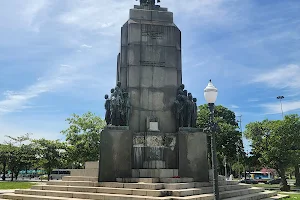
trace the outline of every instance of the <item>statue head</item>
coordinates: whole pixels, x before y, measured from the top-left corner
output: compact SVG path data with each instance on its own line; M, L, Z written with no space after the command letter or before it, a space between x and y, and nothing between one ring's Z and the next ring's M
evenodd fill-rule
M110 97L106 94L105 97L106 100Z
M183 84L181 84L180 87L180 89L184 90L185 89L185 85Z
M128 96L128 92L124 92L123 95L126 99Z
M183 91L185 96L189 95L188 94L187 90L185 90Z
M118 87L120 88L121 87L121 83L122 82L118 81L117 86Z
M115 90L112 88L111 91L111 93L114 93Z
M188 93L188 96L189 100L193 100L193 97L191 93Z
M197 98L193 98L193 102L197 103L195 102L197 102Z

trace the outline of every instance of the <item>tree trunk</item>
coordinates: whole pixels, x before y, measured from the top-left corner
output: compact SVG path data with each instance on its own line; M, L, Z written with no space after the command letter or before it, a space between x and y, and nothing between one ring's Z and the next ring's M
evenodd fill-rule
M281 169L280 168L279 173L281 177L281 185L280 190L283 191L290 191L290 187L287 182L286 177L285 169Z
M15 174L15 180L17 181L19 173L19 171L16 171Z
M50 177L51 171L49 168L47 171L48 178L47 176L48 180L49 181L50 181Z
M11 181L15 180L14 179L14 174L12 170L11 172Z
M296 181L295 185L298 186L300 186L300 178L299 165L295 165L295 175Z
M2 180L5 181L6 179L6 162L4 162L2 163L3 167L3 173Z

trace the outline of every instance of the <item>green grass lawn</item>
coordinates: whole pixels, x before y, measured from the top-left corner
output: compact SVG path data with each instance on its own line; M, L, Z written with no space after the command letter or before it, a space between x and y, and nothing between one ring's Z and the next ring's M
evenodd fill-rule
M287 194L291 197L287 198L283 199L285 200L300 200L300 194Z
M0 190L18 189L27 189L31 188L31 186L35 185L35 183L25 182L0 182Z
M280 185L278 184L255 184L251 186L256 187L261 187L266 189L279 188L280 188ZM294 185L291 185L291 189L300 189L299 187L295 187Z

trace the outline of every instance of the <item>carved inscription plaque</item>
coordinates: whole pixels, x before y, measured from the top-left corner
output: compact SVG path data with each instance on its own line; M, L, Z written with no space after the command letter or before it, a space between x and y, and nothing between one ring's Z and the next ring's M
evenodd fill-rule
M161 62L149 61L141 61L141 65L143 66L147 66L160 67L165 67L165 62Z
M162 31L148 30L142 30L142 36L146 36L152 39L162 39L163 37L163 33Z

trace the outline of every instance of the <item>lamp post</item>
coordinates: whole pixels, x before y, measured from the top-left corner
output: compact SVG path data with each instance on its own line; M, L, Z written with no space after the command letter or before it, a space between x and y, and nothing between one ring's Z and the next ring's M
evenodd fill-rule
M214 196L214 200L220 200L219 196L218 177L217 166L216 147L216 142L215 138L216 130L216 125L214 122L214 112L215 102L217 98L218 92L217 88L213 85L211 80L210 80L207 86L204 90L204 96L206 101L207 101L210 112L210 122L211 142L211 149L212 157L213 177L213 186Z
M278 96L277 99L280 100L281 107L282 117L283 119L284 117L282 105L282 99L284 99L284 96Z

